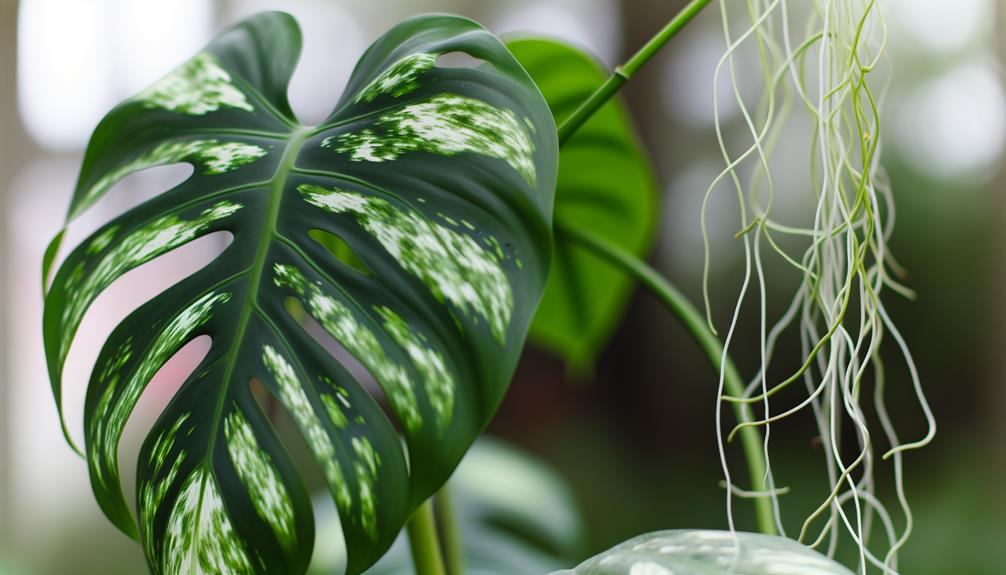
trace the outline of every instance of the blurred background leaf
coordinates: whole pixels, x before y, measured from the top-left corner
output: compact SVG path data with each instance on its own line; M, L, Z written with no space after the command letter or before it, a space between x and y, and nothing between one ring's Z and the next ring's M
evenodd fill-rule
M588 230L637 255L644 256L652 243L658 211L657 190L651 166L622 100L616 97L604 106L561 148L554 214L555 221L571 227ZM533 341L562 357L573 374L588 376L593 369L597 354L609 339L623 316L634 281L593 254L558 237L556 243L547 287L529 333ZM507 42L508 47L533 78L545 97L559 126L609 75L594 56L567 43L543 38L519 38Z
M545 464L502 442L483 438L476 443L459 466L449 484L464 549L466 574L475 575L542 575L577 562L585 554L582 519L569 487L557 473ZM403 533L384 557L366 575L409 575L414 573L407 539ZM331 546L316 553L309 575L334 575L342 572L345 561L344 549ZM341 541L341 529L335 512L320 504L317 510L319 541Z

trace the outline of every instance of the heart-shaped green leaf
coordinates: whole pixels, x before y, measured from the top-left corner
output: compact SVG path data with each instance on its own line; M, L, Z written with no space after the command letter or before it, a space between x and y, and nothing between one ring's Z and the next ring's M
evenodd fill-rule
M565 226L592 231L631 253L643 256L652 243L657 215L657 190L652 169L623 104L617 97L608 102L579 129L561 148L554 221ZM633 284L629 277L582 247L564 241L558 235L547 288L531 329L532 340L559 354L575 372L588 370L620 320ZM605 80L607 74L598 62L577 48L552 40L528 38L508 41L507 45L532 77L547 100L558 124L568 116Z
M853 575L850 570L815 551L789 538L750 533L706 530L670 530L645 534L622 543L588 560L573 570L558 572L552 575Z
M223 230L234 239L214 262L171 287L129 315L105 342L92 374L85 405L85 449L96 499L115 525L141 540L154 573L303 573L311 555L314 533L310 501L286 450L254 397L249 382L260 381L298 425L339 509L348 546L348 573L359 573L383 554L413 510L444 482L495 410L508 384L544 285L549 264L557 147L554 122L537 88L500 41L471 20L443 15L415 17L394 27L364 53L332 115L319 128L299 125L285 95L302 44L296 23L286 14L265 12L238 24L155 85L110 111L92 135L70 210L70 221L98 200L122 177L150 166L186 162L196 167L188 180L106 224L65 257L46 296L44 326L47 361L58 404L65 358L81 319L97 295L126 272L196 238ZM116 449L127 419L152 376L179 348L202 334L212 337L211 350L156 421L140 452L137 484L138 528L123 497ZM376 379L399 426L393 426L377 401L286 308L291 298ZM459 51L483 62L478 67L440 67L438 56ZM339 258L318 240L335 236L356 256L354 262Z

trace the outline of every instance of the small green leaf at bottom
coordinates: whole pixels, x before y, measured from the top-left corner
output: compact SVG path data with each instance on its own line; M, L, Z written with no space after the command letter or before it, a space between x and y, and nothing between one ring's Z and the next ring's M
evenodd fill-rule
M804 545L785 537L748 533L711 530L667 530L638 536L588 560L572 570L556 572L551 575L853 575L850 570Z

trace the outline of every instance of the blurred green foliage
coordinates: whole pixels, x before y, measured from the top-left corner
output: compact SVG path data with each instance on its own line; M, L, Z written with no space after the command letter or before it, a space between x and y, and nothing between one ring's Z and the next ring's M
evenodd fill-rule
M615 98L608 102L561 147L554 213L555 221L574 228L589 230L634 254L645 255L652 243L658 212L658 199L654 173L622 100ZM529 333L533 341L561 356L574 374L587 375L592 371L597 354L607 343L622 318L634 281L590 252L557 236L547 287ZM561 42L538 38L522 38L507 42L508 47L533 78L546 99L558 126L604 81L608 74L596 60L582 50Z
M577 563L585 552L583 535L584 523L575 499L564 479L547 465L504 443L490 439L480 439L467 454L449 483L464 549L466 574L478 575L544 574ZM368 571L367 575L407 575L415 572L404 532L384 557ZM342 572L345 562L344 550L331 546L316 553L309 575L334 575ZM340 541L341 529L336 513L320 505L317 510L319 541Z

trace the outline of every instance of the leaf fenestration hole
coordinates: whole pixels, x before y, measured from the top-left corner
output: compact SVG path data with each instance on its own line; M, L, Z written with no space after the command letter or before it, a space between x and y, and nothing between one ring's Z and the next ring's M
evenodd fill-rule
M209 335L200 335L183 345L156 371L135 405L123 429L118 448L118 462L119 474L126 500L131 510L135 513L136 461L143 443L157 418L166 410L167 406L185 381L199 366L210 351L212 340Z
M270 422L281 443L289 455L311 498L316 527L314 551L312 557L312 563L318 561L325 566L334 562L344 568L346 553L346 545L341 524L341 519L319 463L315 458L302 431L280 400L258 378L251 378L248 383L253 397ZM342 569L325 572L341 573ZM319 553L319 547L325 550Z
M308 573L345 573L347 559L347 547L339 513L334 500L327 491L312 492L312 504L315 515L315 543Z
M308 233L309 236L328 250L333 256L346 265L365 275L373 275L371 271L348 243L339 236L326 230L316 229L311 229Z
M196 168L192 163L185 161L176 163L154 166L131 173L116 183L92 209L99 206L106 206L98 209L103 216L110 218L119 216L129 210L163 194L186 181L196 173Z
M191 177L195 170L192 164L185 162L147 168L131 173L118 181L91 206L79 215L67 229L59 255L53 263L53 271L57 270L64 262L72 247L78 245L89 236L113 219L179 185Z
M397 419L389 408L389 401L375 378L369 369L341 343L325 330L304 308L301 302L293 297L287 297L283 305L290 314L314 340L333 356L349 373L375 400L383 409L387 418L396 428L400 427Z
M165 253L125 273L100 292L85 312L70 346L63 369L64 411L70 430L82 430L83 394L102 346L108 339L117 325L131 313L175 284L210 264L232 243L233 235L229 232L221 231L205 235Z
M310 494L322 491L328 492L323 473L296 421L279 399L263 382L256 378L250 378L248 384L252 395L262 412L269 421L274 431L289 455L297 472L303 480L305 487Z

